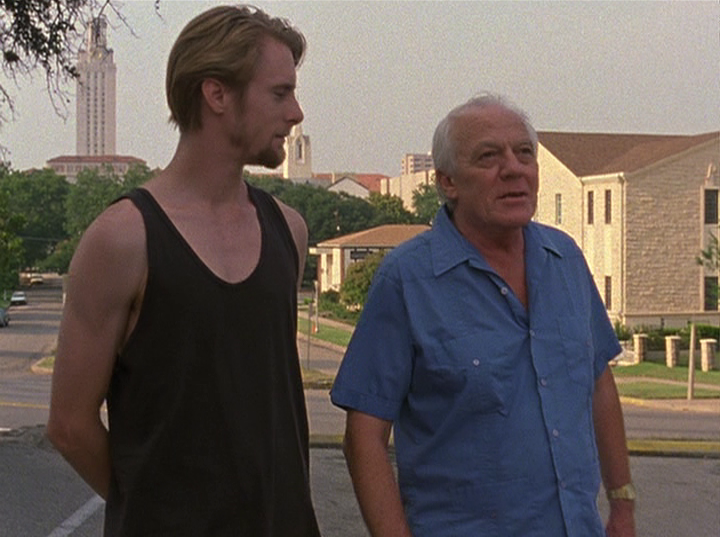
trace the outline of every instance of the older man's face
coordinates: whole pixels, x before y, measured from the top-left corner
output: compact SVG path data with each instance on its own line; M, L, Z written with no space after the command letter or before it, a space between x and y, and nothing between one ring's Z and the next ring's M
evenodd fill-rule
M536 209L538 186L538 165L534 147L522 119L513 112L500 106L491 106L482 108L471 109L463 116L457 119L451 131L457 152L455 170L444 188L447 197L455 206L453 217L457 227L477 233L494 235L520 229L530 221Z

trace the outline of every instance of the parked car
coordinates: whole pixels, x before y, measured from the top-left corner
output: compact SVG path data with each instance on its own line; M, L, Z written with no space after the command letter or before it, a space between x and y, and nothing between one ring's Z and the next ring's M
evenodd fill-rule
M10 305L23 305L27 304L27 299L26 294L22 291L17 291L12 293L10 301Z
M30 276L29 285L31 286L35 285L44 284L44 279L42 275L40 274L33 274Z
M10 319L10 317L6 309L2 308L0 308L0 327L4 327L8 326Z

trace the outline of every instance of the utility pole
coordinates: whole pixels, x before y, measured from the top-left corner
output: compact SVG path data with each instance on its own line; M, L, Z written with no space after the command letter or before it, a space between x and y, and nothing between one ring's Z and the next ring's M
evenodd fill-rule
M687 399L692 400L694 396L695 359L694 354L695 349L696 333L696 326L693 320L691 321L690 330L690 338L688 362L688 380Z

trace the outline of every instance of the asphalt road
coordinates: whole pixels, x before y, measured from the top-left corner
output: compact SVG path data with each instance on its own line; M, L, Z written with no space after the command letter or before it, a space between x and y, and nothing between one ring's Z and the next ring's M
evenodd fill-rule
M0 430L6 430L0 437L0 537L101 536L102 504L44 439L50 388L50 376L31 373L30 365L54 347L61 306L59 289L49 286L28 291L30 304L11 309L11 327L0 329ZM720 535L720 460L646 457L632 457L631 463L635 481L641 495L637 509L638 535L652 537L696 535L709 536ZM324 537L358 537L367 535L360 517L340 449L312 448L311 453L311 475L315 504ZM717 417L657 411L635 407L625 407L629 437L716 438ZM311 426L319 434L335 432L342 413L326 404L327 392L314 391L308 394ZM339 358L327 349L311 347L310 364L329 366ZM605 510L604 502L600 499L601 510Z

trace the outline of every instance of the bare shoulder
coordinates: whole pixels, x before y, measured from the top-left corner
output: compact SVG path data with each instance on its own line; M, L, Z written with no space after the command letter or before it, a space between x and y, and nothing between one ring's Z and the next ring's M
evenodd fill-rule
M298 250L305 250L307 246L308 236L308 231L306 223L303 217L298 211L279 200L275 198L282 212L298 246Z
M145 241L144 223L141 214L130 200L122 200L106 208L86 230L79 244L77 254L96 254L100 259L108 256L112 258L129 256L133 257L144 251Z
M70 266L70 280L74 287L81 286L87 289L97 291L102 287L103 293L112 292L113 288L125 294L131 289L138 287L146 272L146 246L145 231L142 216L130 200L122 200L107 208L88 228L81 239Z

